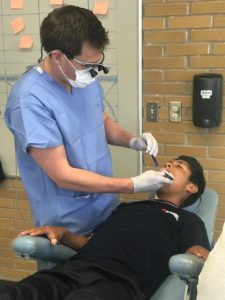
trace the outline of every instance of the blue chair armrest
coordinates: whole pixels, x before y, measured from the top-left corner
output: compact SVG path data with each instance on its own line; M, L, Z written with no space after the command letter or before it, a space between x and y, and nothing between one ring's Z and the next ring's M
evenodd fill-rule
M39 236L34 237L27 235L28 236L16 237L12 242L12 247L15 252L21 256L34 259L40 259L48 261L55 263L59 263L64 261L70 258L77 253L76 251L62 244L58 244L55 246L51 245L50 241L47 238Z
M180 278L184 280L188 280L193 278L197 278L201 271L204 264L205 260L194 255L188 254L179 254L171 257L169 261L169 266L171 273L176 275L180 277Z

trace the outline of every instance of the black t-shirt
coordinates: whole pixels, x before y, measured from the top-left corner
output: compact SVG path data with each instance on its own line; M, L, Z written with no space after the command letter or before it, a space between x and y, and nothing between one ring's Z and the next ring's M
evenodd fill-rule
M210 249L206 231L204 224L200 218L196 215L178 208L168 202L156 200L158 201L144 201L125 204L121 204L103 224L99 226L94 235L82 250L77 254L75 259L84 260L114 271L130 279L137 284L148 300L162 282L169 275L168 261L171 256L176 254L185 252L188 248L197 245Z

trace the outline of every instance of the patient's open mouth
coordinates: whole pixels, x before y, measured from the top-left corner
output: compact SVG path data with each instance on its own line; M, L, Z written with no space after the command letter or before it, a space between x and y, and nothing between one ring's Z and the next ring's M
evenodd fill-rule
M172 175L171 173L171 175L167 172L165 172L163 176L171 180L173 180L174 179Z

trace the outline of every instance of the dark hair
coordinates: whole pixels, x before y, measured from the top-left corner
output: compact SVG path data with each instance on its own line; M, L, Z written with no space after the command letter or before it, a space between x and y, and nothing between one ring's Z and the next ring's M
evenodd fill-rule
M60 50L71 60L74 56L80 55L82 51L82 47L84 42L88 42L93 48L99 49L103 51L109 42L108 34L103 26L96 16L93 12L87 9L71 5L66 5L55 9L48 14L42 22L40 29L40 33L41 41L42 46L47 53L56 50Z
M174 160L181 160L187 162L190 170L191 172L191 174L189 178L190 182L191 182L197 185L198 189L198 190L196 193L192 194L182 203L181 207L185 207L190 205L194 203L201 195L204 191L206 182L205 183L205 179L203 169L200 163L194 158L189 156L182 155L178 157Z

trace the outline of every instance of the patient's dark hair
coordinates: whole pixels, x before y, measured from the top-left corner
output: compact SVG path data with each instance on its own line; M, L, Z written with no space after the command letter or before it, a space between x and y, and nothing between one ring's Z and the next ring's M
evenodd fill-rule
M191 174L189 178L190 182L194 183L198 187L198 191L197 192L192 194L182 203L181 207L185 207L190 205L194 203L201 195L204 191L206 182L205 183L205 179L203 169L200 163L194 158L189 156L182 155L174 159L177 160L181 160L187 162L190 170L191 172Z
M100 21L92 11L87 9L76 6L70 5L66 5L55 9L46 16L41 24L40 31L41 43L44 50L48 53L54 50L59 50L63 53L70 59L74 58L74 56L80 55L82 51L82 47L85 42L89 43L92 47L103 51L109 42L108 34Z

